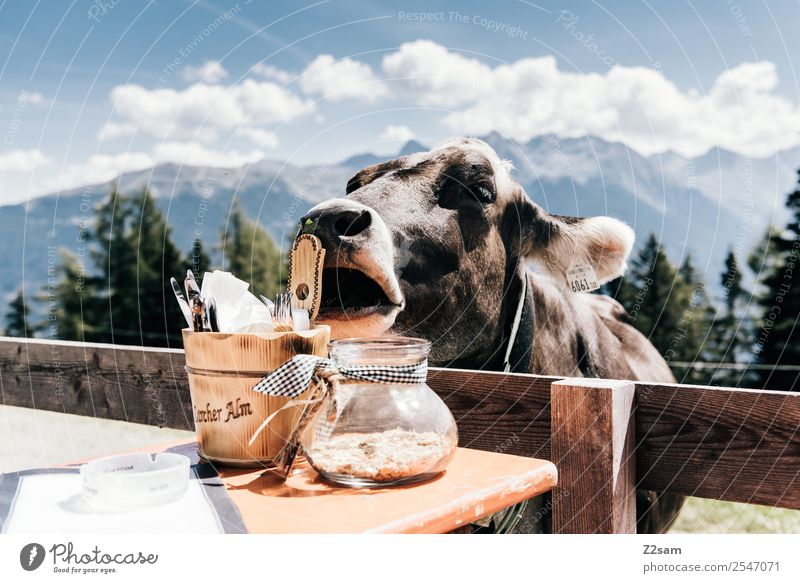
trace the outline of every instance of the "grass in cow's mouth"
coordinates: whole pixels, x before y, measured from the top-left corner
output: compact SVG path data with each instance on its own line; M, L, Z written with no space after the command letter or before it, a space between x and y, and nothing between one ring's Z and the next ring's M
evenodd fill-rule
M356 309L392 305L385 293L379 284L359 270L339 267L341 268L324 268L323 273L321 310L331 310Z

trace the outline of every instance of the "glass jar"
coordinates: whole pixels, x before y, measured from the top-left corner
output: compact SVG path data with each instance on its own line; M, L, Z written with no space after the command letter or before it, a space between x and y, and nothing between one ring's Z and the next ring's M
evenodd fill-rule
M376 383L344 378L336 385L302 433L301 442L309 463L327 481L345 486L366 487L401 484L429 479L443 472L455 453L458 439L455 421L448 407L427 384ZM404 365L421 363L426 360L431 344L426 340L402 337L336 340L330 343L330 356L338 367L366 365Z

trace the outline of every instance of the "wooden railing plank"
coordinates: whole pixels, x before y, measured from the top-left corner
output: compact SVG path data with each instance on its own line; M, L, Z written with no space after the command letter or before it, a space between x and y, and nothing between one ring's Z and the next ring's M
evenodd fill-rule
M459 442L461 446L503 453L550 459L550 384L560 378L523 374L511 375L493 372L467 370L432 368L429 373L428 383L443 399L453 413L459 427Z
M193 429L187 379L184 370L184 351L88 343L0 338L0 390L3 404L181 429Z
M636 533L636 504L633 403L635 390L632 382L595 379L567 379L552 383L551 399L552 415L552 459L559 471L558 483L553 491L553 533Z
M642 488L716 499L760 504L800 509L800 393L678 385L656 385L639 383L636 388L637 452L637 475Z

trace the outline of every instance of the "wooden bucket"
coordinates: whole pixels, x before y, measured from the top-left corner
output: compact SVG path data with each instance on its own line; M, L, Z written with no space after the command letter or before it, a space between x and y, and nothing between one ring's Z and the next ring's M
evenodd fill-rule
M290 408L278 414L262 432L251 447L248 442L259 425L270 415L288 402L289 398L269 396L250 390L261 378L297 354L310 354L327 357L330 327L321 325L304 332L280 332L257 334L232 334L183 330L183 337L195 427L201 457L220 464L247 467L272 465L272 459L284 445L295 424L300 409Z

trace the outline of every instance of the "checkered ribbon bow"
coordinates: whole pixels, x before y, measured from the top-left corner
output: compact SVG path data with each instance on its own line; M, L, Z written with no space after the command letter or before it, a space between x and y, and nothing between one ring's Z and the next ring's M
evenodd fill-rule
M336 365L333 360L311 355L296 355L266 376L254 386L252 390L274 396L295 398L305 391L312 380L326 377L332 374L337 374L344 378L376 383L390 383L413 384L425 383L427 376L427 360L417 364L399 365L369 365L341 367Z

